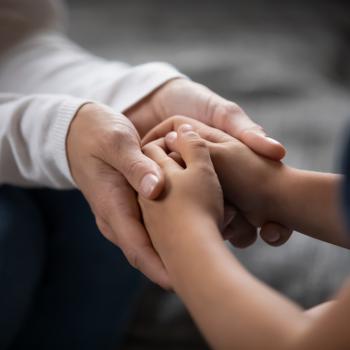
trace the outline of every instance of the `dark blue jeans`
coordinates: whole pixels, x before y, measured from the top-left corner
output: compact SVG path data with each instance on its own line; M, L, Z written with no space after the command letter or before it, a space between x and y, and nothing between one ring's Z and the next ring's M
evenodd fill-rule
M3 185L0 189L0 349L117 349L138 293L144 282L140 274L128 265L120 250L105 239L97 230L93 216L86 202L78 191L26 190Z

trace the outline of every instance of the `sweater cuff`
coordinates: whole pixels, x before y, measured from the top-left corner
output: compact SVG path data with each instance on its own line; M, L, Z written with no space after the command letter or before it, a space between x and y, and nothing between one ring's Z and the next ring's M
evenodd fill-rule
M125 74L118 79L118 90L121 91L117 94L116 98L111 101L111 105L116 111L123 112L139 102L158 88L170 80L178 78L188 78L177 70L172 66L166 63L157 62L140 65L132 68Z
M77 186L72 176L69 165L66 146L66 142L69 129L72 121L81 107L85 104L91 102L89 101L73 98L68 100L63 102L58 111L57 117L54 123L52 130L52 142L54 153L54 160L64 179L64 183L59 187L66 188L77 187Z

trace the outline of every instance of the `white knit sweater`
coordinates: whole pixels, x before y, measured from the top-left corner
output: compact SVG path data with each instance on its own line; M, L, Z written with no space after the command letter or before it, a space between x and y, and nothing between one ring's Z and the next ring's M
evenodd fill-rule
M65 146L67 132L71 121L79 108L88 101L98 101L109 105L117 111L122 112L132 106L168 80L183 76L170 65L163 63L152 63L131 67L123 63L106 61L90 54L73 43L63 34L64 24L64 11L62 3L58 0L0 0L0 184L14 184L24 186L46 186L58 188L69 188L74 186L68 165Z

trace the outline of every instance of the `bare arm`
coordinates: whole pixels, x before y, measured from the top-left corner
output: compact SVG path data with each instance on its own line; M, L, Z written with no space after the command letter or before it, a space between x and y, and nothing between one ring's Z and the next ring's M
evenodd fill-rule
M219 234L216 227L206 220L196 223L188 223L186 231L177 232L177 244L163 248L160 253L168 271L175 290L186 304L200 329L214 349L247 349L310 350L347 349L350 342L350 336L348 330L350 310L350 289L345 287L339 300L326 307L323 312L313 315L303 311L300 307L257 280L245 270L219 239Z
M258 281L246 271L232 255L219 238L219 232L213 224L204 219L197 223L188 223L183 234L177 232L178 238L176 246L168 247L160 251L161 258L164 262L176 292L182 298L203 334L214 349L277 349L281 350L288 349L299 335L308 325L309 320L298 306L286 299Z
M205 337L214 349L243 349L314 350L347 349L350 342L348 329L350 306L350 290L345 288L338 301L326 308L324 312L312 315L304 312L300 307L274 291L256 279L246 271L229 251L220 238L219 228L221 218L222 200L209 160L199 153L205 152L199 138L192 134L185 136L180 131L178 141L178 150L187 165L184 169L166 155L158 145L154 144L146 146L145 153L160 164L164 171L166 180L166 191L160 200L151 201L140 198L144 220L154 245L166 267L175 290L184 301Z
M277 220L281 220L285 225L317 239L348 248L350 247L345 227L341 213L341 202L340 193L342 176L337 174L315 172L296 169L285 167L280 175L274 191L275 213L271 213Z

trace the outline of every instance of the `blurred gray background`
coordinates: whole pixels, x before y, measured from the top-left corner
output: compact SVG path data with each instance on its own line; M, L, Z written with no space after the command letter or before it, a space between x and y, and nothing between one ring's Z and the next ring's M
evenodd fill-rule
M250 116L264 127L270 135L284 143L288 151L285 162L296 167L325 171L338 171L343 132L350 115L350 5L345 1L261 1L255 0L237 1L172 1L156 0L102 1L72 0L67 2L70 8L70 22L69 35L84 47L101 56L134 64L157 60L170 62L194 80L200 82L242 106ZM295 232L292 238L284 247L271 248L259 241L253 247L240 251L234 251L248 269L263 280L306 307L312 306L331 297L347 277L350 263L350 254L346 250L310 239ZM163 292L151 284L144 293L129 329L124 349L202 349L206 348L180 302L174 295Z

